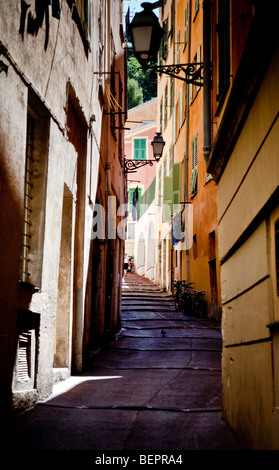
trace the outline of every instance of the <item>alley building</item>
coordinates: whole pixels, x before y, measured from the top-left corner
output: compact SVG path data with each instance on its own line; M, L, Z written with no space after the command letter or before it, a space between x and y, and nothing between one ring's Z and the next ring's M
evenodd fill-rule
M279 244L278 239L279 216L278 195L279 173L279 95L278 90L279 68L279 51L277 30L278 2L270 2L268 6L262 1L213 1L208 20L212 25L212 91L211 110L213 118L213 146L206 165L217 184L219 251L221 267L221 282L223 321L223 405L225 418L248 449L279 449L279 380L278 370L279 358L278 329L279 313L278 288Z
M205 59L204 22L204 14L203 2L197 1L167 0L163 2L160 11L160 20L163 31L163 36L157 63L166 70L175 64L176 70L190 63L196 71L201 70L201 76L195 80L185 76L183 70L158 73L157 116L158 126L166 143L160 163L157 165L155 202L159 209L156 237L157 241L155 252L155 278L158 283L169 291L173 290L173 279L193 282L195 289L205 291L206 309L206 316L220 318L221 314L220 309L221 302L220 291L220 272L218 252L218 237L216 184L206 167L204 155L208 151L206 142L211 138L210 120L205 122L204 107L204 100L208 93L208 88L203 80L203 64ZM175 234L176 219L180 220L180 224L182 235L176 239Z
M279 179L278 136L279 98L278 94L279 52L277 26L278 2L272 1L267 5L261 0L162 0L160 7L162 41L157 64L152 67L159 72L158 87L158 122L166 144L160 162L157 166L155 201L159 208L155 258L156 282L170 291L173 278L190 280L199 289L205 290L209 315L221 311L223 344L222 367L223 393L223 416L246 449L279 449L279 344L278 340L279 324L279 222L278 189ZM173 222L180 210L188 239L174 244ZM154 54L155 42L148 51L137 44L140 59L146 67L145 56ZM203 73L194 80L189 80L189 75L201 67ZM187 67L188 63L191 70L187 78ZM166 211L168 205L174 209Z
M0 0L0 88L1 122L0 128L1 194L0 224L1 230L0 335L1 360L1 406L6 412L12 408L24 409L49 395L55 381L66 378L73 372L81 372L93 348L99 348L113 336L119 327L120 318L121 275L125 243L115 231L109 240L107 229L109 217L113 217L116 225L122 218L116 214L124 199L123 150L123 127L126 116L126 61L124 45L122 0L64 0L20 2L13 0L8 3ZM94 217L97 203L102 206L104 217L95 237Z

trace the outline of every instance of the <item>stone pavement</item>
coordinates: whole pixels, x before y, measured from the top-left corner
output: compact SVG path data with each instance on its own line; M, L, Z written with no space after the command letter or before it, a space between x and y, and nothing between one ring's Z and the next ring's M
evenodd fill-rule
M17 450L38 450L149 451L224 450L237 450L241 448L222 418L221 403L221 337L219 325L209 320L198 320L175 310L173 298L148 281L135 274L130 273L123 279L122 312L122 329L109 349L96 356L87 370L82 374L71 378L55 386L51 397L13 420L7 438Z

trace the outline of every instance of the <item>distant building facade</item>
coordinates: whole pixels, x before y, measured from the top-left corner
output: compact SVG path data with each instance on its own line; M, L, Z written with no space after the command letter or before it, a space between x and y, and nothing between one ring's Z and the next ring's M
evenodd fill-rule
M147 273L145 269L145 250L142 245L138 246L138 242L134 243L138 238L138 234L139 228L137 222L139 218L139 206L143 202L142 198L145 192L150 186L156 175L156 162L152 166L148 165L142 167L135 171L127 173L127 197L129 208L129 216L127 220L127 236L125 244L125 249L128 255L134 257L135 270L142 275ZM125 136L125 158L135 160L153 160L153 151L151 143L157 131L157 99L155 98L127 111L128 113ZM143 240L143 233L140 238ZM154 268L154 259L152 264Z
M218 237L216 185L206 168L204 153L204 85L188 83L163 72L158 78L157 117L162 134L166 143L161 161L157 166L156 202L160 212L155 253L156 259L156 282L167 290L172 291L174 279L193 282L196 290L204 290L208 316L220 318L220 271L218 257ZM184 1L166 0L160 10L160 18L164 33L158 61L162 65L174 64L204 63L203 30L204 12L202 2L189 0ZM176 218L181 218L181 232L186 234L178 240L174 237ZM183 71L178 75L183 79Z

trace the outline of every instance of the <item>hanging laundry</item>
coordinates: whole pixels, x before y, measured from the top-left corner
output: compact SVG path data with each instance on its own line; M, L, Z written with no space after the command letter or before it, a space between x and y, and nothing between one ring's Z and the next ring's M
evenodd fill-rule
M182 217L181 211L173 216L173 246L174 246L180 242L182 238L182 232L181 215Z
M138 200L138 186L133 193L133 199L132 216L134 222L137 218L136 208L136 204Z

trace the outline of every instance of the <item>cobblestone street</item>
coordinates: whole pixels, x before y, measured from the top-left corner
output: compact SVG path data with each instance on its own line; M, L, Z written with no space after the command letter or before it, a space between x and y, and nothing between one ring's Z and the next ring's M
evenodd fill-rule
M175 311L173 298L148 281L134 274L129 274L123 279L122 308L122 329L109 349L95 356L89 369L79 376L74 376L54 387L53 395L47 400L14 419L10 429L10 439L14 448L18 450L137 450L146 451L207 450L230 450L240 448L222 418L221 403L221 335L219 325L209 320L200 321Z

